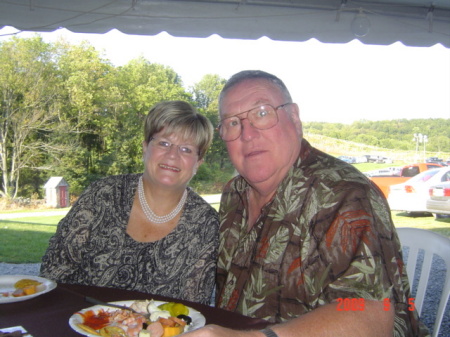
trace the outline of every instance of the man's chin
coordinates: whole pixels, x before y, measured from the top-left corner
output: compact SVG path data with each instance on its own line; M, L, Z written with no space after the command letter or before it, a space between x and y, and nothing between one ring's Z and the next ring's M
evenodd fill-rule
M261 184L269 180L271 176L272 175L262 170L261 170L257 172L256 171L252 172L248 172L247 174L241 174L249 184L254 185Z

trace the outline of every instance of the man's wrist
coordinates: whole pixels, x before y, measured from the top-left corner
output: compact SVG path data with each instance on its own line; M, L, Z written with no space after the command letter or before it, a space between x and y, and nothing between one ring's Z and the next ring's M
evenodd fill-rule
M259 331L261 332L267 337L278 337L278 335L270 328L266 328Z

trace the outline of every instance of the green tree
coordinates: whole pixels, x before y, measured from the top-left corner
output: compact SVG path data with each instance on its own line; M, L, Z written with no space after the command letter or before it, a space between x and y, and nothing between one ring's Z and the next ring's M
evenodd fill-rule
M222 89L226 82L227 81L216 74L208 74L204 76L203 75L202 79L191 88L190 91L196 104L198 108L210 112L214 112L218 115L218 101L219 95Z
M70 156L54 158L53 164L57 168L51 173L64 176L71 186L71 191L77 194L83 190L90 182L103 176L104 169L100 161L105 150L104 143L105 132L103 124L105 117L105 106L109 100L111 83L113 83L115 69L108 60L102 58L99 52L87 42L83 42L77 45L73 45L62 40L55 44L56 50L54 56L57 63L59 76L62 82L62 92L61 117L70 127L64 133L59 135L59 141L70 146Z
M56 130L64 127L60 120L60 93L59 89L61 81L56 72L56 67L53 57L53 49L51 45L44 42L41 37L36 36L28 39L13 38L0 44L0 164L0 168L2 172L2 183L0 194L6 198L16 197L19 190L20 173L25 169L49 169L43 165L42 159L48 156L57 155L62 149L61 145L53 140L52 135Z
M196 183L203 180L203 184L208 180L211 182L217 182L217 185L221 185L229 180L234 170L232 165L229 159L225 143L221 139L217 130L215 130L213 141L211 146L205 158L205 163L200 169L206 172L198 172L192 183ZM218 75L209 74L202 77L203 78L190 89L195 103L199 111L203 112L215 127L219 124L219 112L218 101L219 95L226 81ZM215 186L216 189L221 187Z
M114 85L111 89L109 104L105 108L108 117L103 120L104 129L109 131L105 136L105 145L107 150L101 161L109 164L105 174L115 174L137 172L141 172L143 168L142 158L143 125L145 117L153 105L161 101L176 100L191 101L190 96L183 87L181 78L169 67L158 64L153 64L141 57L131 61L124 66L120 67L116 70Z

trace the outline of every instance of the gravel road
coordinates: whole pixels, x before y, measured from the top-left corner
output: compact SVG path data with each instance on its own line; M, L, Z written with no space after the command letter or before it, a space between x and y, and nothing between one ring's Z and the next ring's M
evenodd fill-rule
M28 264L12 264L0 262L0 275L38 275L39 273L40 263Z

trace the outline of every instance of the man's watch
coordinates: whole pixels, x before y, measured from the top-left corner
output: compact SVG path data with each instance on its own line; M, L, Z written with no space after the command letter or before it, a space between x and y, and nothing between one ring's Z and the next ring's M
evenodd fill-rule
M267 337L278 337L278 335L270 328L266 328L259 331L261 332Z

